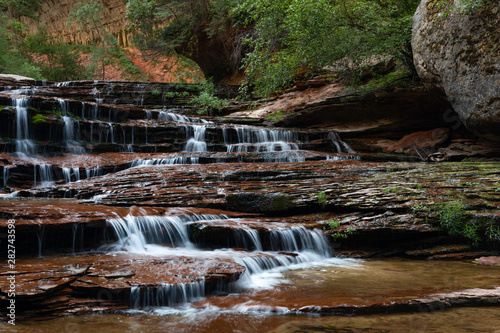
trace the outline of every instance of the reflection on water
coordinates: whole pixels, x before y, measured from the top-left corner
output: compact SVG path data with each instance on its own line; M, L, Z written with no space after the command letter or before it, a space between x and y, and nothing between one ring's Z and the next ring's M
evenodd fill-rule
M492 288L500 285L500 275L497 267L485 267L463 262L443 262L391 259L358 261L343 265L336 261L329 264L316 265L288 271L278 270L274 272L282 282L271 288L250 288L231 295L209 297L201 301L179 307L167 307L146 311L133 311L110 315L97 314L67 317L44 321L17 321L15 328L0 322L0 331L31 333L60 332L77 333L171 332L180 333L186 332L216 333L239 332L243 333L266 332L282 333L287 332L388 332L489 332L500 333L500 307L462 308L426 313L357 316L353 317L331 316L312 316L294 313L289 310L309 305L328 306L342 304L365 304L421 297L432 293L473 288Z
M258 333L262 332L277 333L307 333L311 332L348 333L404 333L408 332L423 333L435 332L472 333L500 333L500 307L488 307L486 308L461 308L448 310L443 312L345 317L332 316L324 317L296 316L284 316L264 314L238 314L213 311L185 312L181 315L153 316L144 314L128 315L124 314L114 315L91 315L61 318L49 321L39 322L18 322L14 328L0 323L1 332L46 333L52 332L65 333L98 333L102 332L111 333L137 332L158 333L174 332L179 333L226 333L230 332L241 333Z

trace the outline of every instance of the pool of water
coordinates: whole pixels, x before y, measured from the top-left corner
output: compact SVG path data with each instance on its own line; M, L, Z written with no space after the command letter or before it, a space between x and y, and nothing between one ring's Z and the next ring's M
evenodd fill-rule
M304 306L368 305L374 303L397 301L422 297L433 293L453 291L471 288L489 288L500 286L500 269L496 267L485 267L466 262L420 261L399 259L365 260L336 259L329 262L288 270L280 268L257 275L236 294L208 297L200 301L174 308L159 308L129 311L115 314L97 314L65 317L42 321L17 321L15 327L0 323L0 330L10 332L90 332L94 333L133 332L208 332L212 333L235 332L429 332L500 332L500 307L461 308L425 313L356 316L352 317L308 315L294 311ZM260 278L267 283L260 283Z

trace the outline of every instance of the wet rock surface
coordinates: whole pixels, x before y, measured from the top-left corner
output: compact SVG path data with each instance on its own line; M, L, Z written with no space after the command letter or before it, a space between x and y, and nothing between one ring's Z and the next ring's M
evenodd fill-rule
M451 237L439 228L440 208L444 202L460 200L464 202L463 216L482 229L499 226L499 164L494 161L474 161L458 163L409 163L392 156L398 162L385 162L387 157L356 153L331 129L268 128L250 125L244 114L215 119L185 116L183 107L154 109L164 101L149 96L150 89L157 88L163 93L173 87L161 84L152 86L135 83L78 82L23 88L23 82L14 93L3 92L0 98L8 106L0 111L3 152L0 156L4 192L0 199L0 235L8 235L9 221L15 219L17 260L15 277L19 284L19 315L23 317L52 316L86 312L110 312L122 309L177 305L215 294L229 295L236 283L263 269L282 268L304 260L331 259L332 251L340 256L369 258L395 256L441 260L469 260L488 255L499 244L493 240L483 243L484 249L474 249L464 237ZM360 304L346 297L342 303L321 303L319 308L286 304L292 311L328 313L366 313L380 311L412 311L420 298L432 293L428 290L399 298L385 295L383 300ZM420 141L417 151L435 151L455 135L443 127L437 131L420 131L399 141L399 134L384 142L387 151L404 154L415 149L411 142ZM470 296L466 304L485 305L497 296ZM391 97L384 94L353 98L359 104L374 98L383 101ZM459 304L452 300L461 296L440 296L438 304ZM0 303L6 304L7 279L2 279ZM315 105L324 109L331 103L345 103L337 96L329 96L328 103ZM393 131L398 120L392 119L382 131ZM14 121L25 122L30 125L20 131ZM35 126L34 119L47 120L40 125ZM294 121L301 124L302 110ZM459 141L455 144L468 145L470 141ZM489 264L491 259L477 259ZM420 124L418 130L428 129Z
M85 255L66 257L48 257L35 260L20 260L16 266L15 280L19 282L16 287L17 310L20 316L28 316L35 311L45 316L68 314L75 312L89 312L132 307L134 301L131 289L134 286L137 290L150 288L151 291L163 290L167 285L172 287L171 293L189 293L189 287L194 284L203 290L192 297L200 297L218 290L218 286L225 285L237 280L246 268L236 263L230 258L197 258L177 256L156 258L148 256L122 254L109 255ZM8 297L9 284L3 278L0 287L0 304L8 304ZM2 278L13 274L1 273ZM188 300L181 297L177 301L182 302Z

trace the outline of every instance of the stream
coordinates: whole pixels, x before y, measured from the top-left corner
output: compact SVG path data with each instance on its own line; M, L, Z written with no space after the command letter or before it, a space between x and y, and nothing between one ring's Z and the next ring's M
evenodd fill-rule
M356 152L333 131L267 127L262 124L245 124L248 120L188 116L184 105L149 105L142 85L95 81L6 89L0 95L11 104L0 116L3 123L1 163L3 191L0 195L0 234L7 233L9 221L15 221L15 268L2 261L0 306L9 303L7 276L16 275L16 326L1 321L0 330L11 332L272 332L492 332L500 326L497 306L500 281L499 267L481 266L469 261L422 260L414 251L440 244L443 235L431 225L427 216L417 214L412 207L448 196L475 194L483 208L498 205L498 191L490 189L498 183L498 164L434 165L416 162L375 162ZM332 236L328 221L339 221L340 242ZM452 182L476 184L463 189ZM0 254L6 255L6 242L2 239ZM499 214L494 207L483 214ZM350 256L350 248L360 250Z

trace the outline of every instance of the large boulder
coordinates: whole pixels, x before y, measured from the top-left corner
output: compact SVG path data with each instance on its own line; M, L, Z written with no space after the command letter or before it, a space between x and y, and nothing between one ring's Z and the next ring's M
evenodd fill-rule
M441 90L445 95L467 128L477 135L490 140L500 141L500 3L495 0L486 0L483 5L467 13L460 11L460 0L447 0L448 6L442 6L442 1L434 0L422 0L414 16L412 45L414 52L414 59L417 70L421 78L428 86Z

